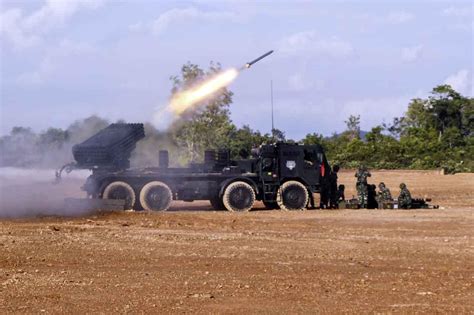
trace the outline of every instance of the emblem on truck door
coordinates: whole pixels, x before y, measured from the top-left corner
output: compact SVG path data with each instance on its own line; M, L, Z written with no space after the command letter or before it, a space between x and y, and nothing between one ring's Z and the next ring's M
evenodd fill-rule
M296 162L293 160L289 160L286 162L286 166L289 170L293 170L296 166Z

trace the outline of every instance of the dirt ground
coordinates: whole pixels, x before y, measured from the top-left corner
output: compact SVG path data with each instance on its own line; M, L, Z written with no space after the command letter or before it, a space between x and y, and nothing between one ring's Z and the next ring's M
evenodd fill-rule
M175 203L172 210L166 213L118 212L74 218L47 217L30 219L0 219L0 313L187 313L427 313L474 313L474 174L441 175L435 172L407 171L377 171L370 180L375 183L383 180L396 196L398 184L404 180L414 196L429 197L443 208L435 210L312 210L302 212L254 211L242 214L210 211L207 202ZM347 198L354 194L355 173L347 171L340 174L340 181L347 186Z

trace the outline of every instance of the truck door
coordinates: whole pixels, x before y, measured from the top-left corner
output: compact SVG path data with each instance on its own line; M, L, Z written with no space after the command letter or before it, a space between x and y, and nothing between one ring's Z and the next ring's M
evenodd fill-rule
M278 160L276 152L277 152L274 145L265 145L260 148L258 167L259 176L260 184L262 188L262 193L261 197L264 202L274 202L276 199L276 193L278 189L279 185L279 169Z

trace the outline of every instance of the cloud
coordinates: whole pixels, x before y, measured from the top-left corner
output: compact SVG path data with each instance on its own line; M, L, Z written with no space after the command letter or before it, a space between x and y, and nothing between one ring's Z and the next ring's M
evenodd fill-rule
M38 43L39 37L32 33L28 33L23 30L22 24L23 18L21 10L17 9L10 9L0 13L0 38L6 39L12 43L16 47L23 48L32 46Z
M72 57L83 56L87 54L91 54L98 51L91 45L84 43L75 42L65 39L55 46L50 48L39 64L37 69L33 71L22 73L17 77L16 81L19 85L28 86L41 85L58 69L58 65L66 61Z
M171 9L159 15L158 18L149 23L139 22L135 23L129 26L129 30L136 31L150 30L155 35L159 35L163 33L173 25L199 21L242 21L243 16L230 11L204 11L191 6L186 8L177 8Z
M313 80L307 77L304 73L298 72L293 74L288 77L288 86L289 90L297 92L300 92L312 89L318 91L322 90L326 86L326 82L322 80Z
M399 117L407 110L409 102L413 99L426 97L426 93L420 90L412 94L408 94L397 96L391 96L376 98L370 98L370 97L354 100L350 100L342 104L342 108L336 113L340 117L347 117L352 114L360 114L362 119L363 128L369 128L385 122L389 122L395 117Z
M24 86L31 86L40 85L45 82L45 78L55 69L49 57L42 60L37 70L20 74L17 78L17 84Z
M365 12L363 13L355 13L347 17L354 18L358 24L358 27L365 30L368 26L375 27L379 27L389 25L399 25L413 21L414 21L416 16L412 13L407 11L391 11L384 14L377 14Z
M78 11L82 9L95 9L101 6L105 0L69 0L65 1L47 0L39 9L28 15L24 15L21 9L15 8L9 9L0 13L0 19L2 22L0 28L0 36L6 39L12 43L15 48L26 48L40 43L43 36L53 29L60 27Z
M297 55L303 53L308 53L333 57L347 57L354 54L354 49L351 44L335 37L328 39L319 38L315 30L311 30L293 34L282 39L278 42L279 51L291 55Z
M473 15L473 8L471 7L455 7L451 6L451 7L443 9L441 13L445 16L458 17L468 17Z
M410 21L414 19L416 17L412 13L404 11L396 11L394 12L390 12L385 19L387 23L394 24L402 24Z
M414 45L416 46L402 48L401 55L402 61L407 62L412 62L417 60L421 57L423 50L423 45L419 44L421 45Z
M462 94L469 95L469 93L472 97L474 94L474 89L472 77L472 73L468 70L466 69L462 69L457 72L447 77L444 83L449 85L454 89Z
M311 81L304 78L302 74L300 73L296 73L294 74L289 76L288 81L288 85L291 90L298 91L302 91L311 88L313 85Z

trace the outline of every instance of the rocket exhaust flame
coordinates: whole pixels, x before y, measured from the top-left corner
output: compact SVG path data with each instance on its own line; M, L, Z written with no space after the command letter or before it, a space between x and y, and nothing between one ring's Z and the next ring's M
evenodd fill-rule
M164 127L167 126L180 117L186 112L199 107L200 103L213 95L221 89L232 83L237 77L240 71L234 68L231 68L218 73L197 85L179 92L173 95L169 103L166 107L155 113L154 118L154 123L158 126Z
M195 107L200 102L204 100L226 86L233 82L238 75L238 69L232 68L221 72L200 84L190 89L178 93L173 96L169 105L170 110L177 115L180 115L189 109Z
M168 105L163 109L154 114L154 121L157 125L168 124L172 122L188 111L199 107L200 103L212 96L221 89L231 84L237 77L240 71L248 68L260 60L274 52L270 51L252 61L247 63L239 69L231 68L218 73L197 85L179 92L173 95Z

